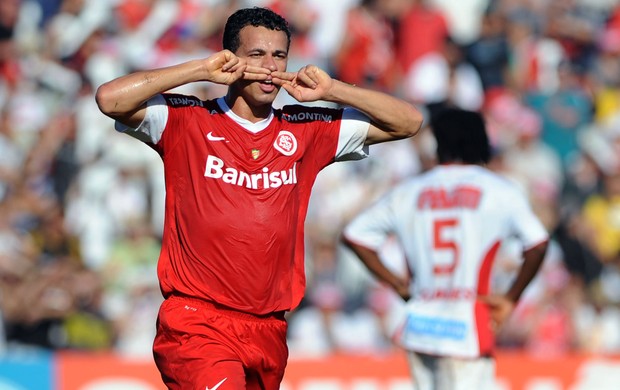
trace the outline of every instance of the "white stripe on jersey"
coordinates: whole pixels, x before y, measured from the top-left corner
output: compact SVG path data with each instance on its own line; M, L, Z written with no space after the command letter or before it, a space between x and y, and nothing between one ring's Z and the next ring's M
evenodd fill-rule
M147 107L145 117L139 126L134 129L119 122L115 122L115 129L120 132L123 132L133 136L141 140L144 140L142 134L147 136L149 141L156 145L160 141L166 124L168 119L168 111L167 104L163 95L158 94L147 101Z
M364 147L370 125L370 121L368 117L360 111L350 108L345 108L342 119L336 156L337 161L358 160L368 157L368 147Z

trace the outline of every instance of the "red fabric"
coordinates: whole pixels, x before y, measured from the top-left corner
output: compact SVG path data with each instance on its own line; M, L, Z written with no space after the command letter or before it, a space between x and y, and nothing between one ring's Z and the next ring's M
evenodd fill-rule
M423 55L434 52L441 51L445 41L449 34L448 24L446 18L439 10L435 10L425 6L414 6L406 13L400 21L398 35L397 54L400 66L404 72L407 72L412 64Z
M395 54L393 48L393 30L386 20L364 8L360 7L352 10L348 13L346 33L341 49L336 58L336 70L340 79L348 83L364 86L370 84L386 88L391 87L391 80L394 76L393 67L395 59Z
M274 0L264 6L283 17L288 21L292 34L291 45L289 55L305 58L316 56L316 49L308 33L313 22L317 20L318 16L313 10L299 1Z
M123 0L116 8L116 17L124 28L128 30L134 30L144 21L151 11L152 4L148 1L140 0Z
M174 390L197 389L215 389L220 383L221 389L245 389L249 390L278 389L283 376L288 356L286 341L287 325L283 315L261 318L216 307L196 299L173 297L163 302L158 318L157 335L154 342L154 356L157 366L168 389Z
M477 300L475 307L475 315L478 336L480 355L493 354L495 347L495 336L490 327L491 319L489 308ZM477 293L481 295L485 295L489 293L491 275L491 271L496 258L497 253L502 243L496 242L487 253L482 263L479 273L478 289Z
M528 341L528 350L532 353L538 356L561 356L565 354L569 351L571 344L571 328L569 324L571 323L570 315L565 308L555 305L550 305L542 311L539 309L534 309L538 311L530 314L538 318L538 320L534 325L532 332Z
M162 249L158 265L158 274L164 296L178 294L206 299L243 312L261 314L292 309L299 304L305 289L304 254L304 222L312 186L319 171L333 161L337 147L342 110L312 107L288 106L282 111L278 110L267 128L256 134L246 130L222 112L216 101L204 101L179 95L165 95L170 111L167 126L160 141L155 147L163 157L166 182L166 210Z
M13 87L17 85L22 76L22 73L19 65L17 61L14 61L10 59L5 61L0 61L0 78L5 79L9 86Z

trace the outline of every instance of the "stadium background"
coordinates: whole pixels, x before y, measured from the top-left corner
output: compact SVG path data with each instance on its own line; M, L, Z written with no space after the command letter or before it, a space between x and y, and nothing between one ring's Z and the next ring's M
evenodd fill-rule
M1 389L161 389L150 353L156 311L161 300L155 277L163 207L162 162L149 148L114 132L112 122L97 111L93 94L99 84L133 70L157 67L204 56L219 48L221 28L231 10L250 5L270 5L290 21L294 34L289 69L313 62L346 82L377 88L412 101L428 116L445 102L485 113L495 153L491 167L522 186L554 238L543 270L499 336L498 390L620 389L620 186L620 6L617 0L339 0L217 1L213 0L1 0L0 5L0 312L2 316L0 379ZM290 314L290 363L283 389L405 389L408 382L404 358L388 339L402 307L393 294L377 284L337 241L340 229L352 215L397 182L433 166L433 141L424 129L415 139L372 147L372 157L362 162L336 164L322 172L315 186L307 219L308 293L300 309ZM518 249L509 243L502 250L493 278L496 289L506 285L518 261ZM222 87L201 83L178 89L205 98L222 95ZM397 245L390 245L382 255L396 270L403 266ZM291 99L282 93L275 105L288 104Z

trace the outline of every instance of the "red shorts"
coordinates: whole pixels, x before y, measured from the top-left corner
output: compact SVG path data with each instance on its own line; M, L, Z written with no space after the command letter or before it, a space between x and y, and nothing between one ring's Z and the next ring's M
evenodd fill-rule
M219 307L208 302L186 297L170 297L164 301L160 309L157 324L157 333L153 347L155 362L168 389L231 390L243 390L247 389L274 390L279 389L284 373L288 357L288 348L286 342L287 323L282 313L265 316L257 316Z

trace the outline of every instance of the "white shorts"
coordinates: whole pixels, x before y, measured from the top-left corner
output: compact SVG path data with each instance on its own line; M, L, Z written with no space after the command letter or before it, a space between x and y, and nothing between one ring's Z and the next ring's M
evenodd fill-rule
M409 367L414 385L414 390L495 390L495 360L490 357L483 357L472 359L436 356L408 351L408 357Z

